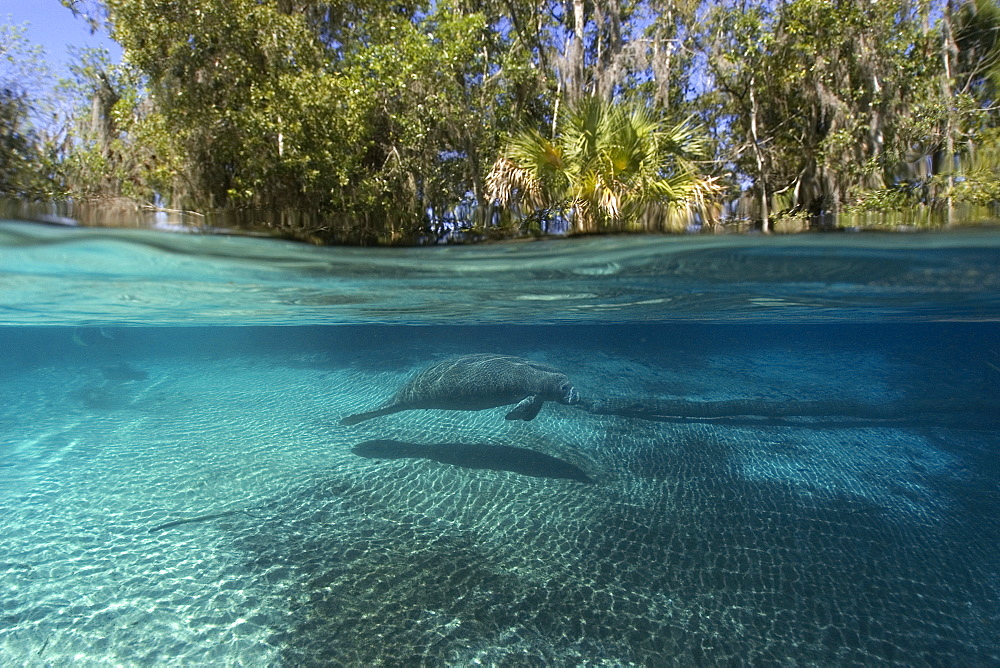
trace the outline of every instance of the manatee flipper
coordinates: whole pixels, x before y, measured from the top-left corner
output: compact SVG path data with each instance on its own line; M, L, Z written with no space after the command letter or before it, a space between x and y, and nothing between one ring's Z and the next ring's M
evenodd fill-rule
M342 418L339 424L342 426L351 426L370 419L398 412L405 409L397 407L383 407L383 408L351 415Z
M529 421L535 418L539 412L544 402L545 401L536 395L529 395L520 401L506 416L506 420L522 420Z

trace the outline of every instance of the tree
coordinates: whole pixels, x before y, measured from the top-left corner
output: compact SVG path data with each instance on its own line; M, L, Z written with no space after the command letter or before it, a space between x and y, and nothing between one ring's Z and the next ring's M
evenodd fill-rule
M188 205L204 208L216 206L306 210L355 226L365 235L410 236L445 218L463 200L483 201L483 164L493 161L503 128L529 114L539 114L537 74L525 47L503 42L498 14L499 2L479 11L458 1L394 3L369 2L336 4L306 0L205 0L195 3L155 3L144 0L107 0L113 34L122 44L128 59L145 77L152 119L158 119L184 155L183 180L189 186Z
M239 210L238 223L264 222L317 241L391 242L433 237L464 226L570 226L576 230L659 229L714 218L722 197L721 181L700 174L729 172L728 188L764 230L785 216L827 224L840 214L909 205L953 213L961 203L992 203L997 167L1000 8L995 0L764 0L404 0L388 3L371 0L60 0L95 28L105 25L122 45L126 62L120 65L81 55L70 90L83 99L67 142L26 120L38 105L19 92L2 96L7 173L14 157L27 155L52 184L62 178L74 196L120 196L183 208ZM691 121L668 124L660 110Z
M324 112L334 116L346 95L335 78L322 77L322 52L300 14L283 13L274 2L258 3L251 0L163 3L152 3L141 0L107 0L113 35L123 46L128 62L145 76L150 101L181 146L186 159L185 179L191 186L188 192L189 205L210 208L223 205L281 207L297 201L308 208L312 203L308 187L316 171L309 158L323 153L305 133L313 130L319 140L333 141L332 127L315 127L315 105L322 104Z
M679 217L684 223L713 221L716 213L712 201L718 190L714 178L699 175L692 161L704 151L704 138L688 123L668 125L643 104L609 103L591 95L566 108L559 120L556 136L550 140L533 128L513 135L503 155L496 161L487 181L488 193L501 207L544 230L561 219L567 219L575 232L669 228Z
M1000 201L997 179L1000 175L1000 148L997 123L1000 118L997 109L997 94L1000 89L1000 7L995 0L971 0L962 4L956 13L950 2L946 6L941 37L943 70L941 78L941 91L946 100L938 108L943 111L939 126L943 135L936 154L936 175L930 179L931 186L943 187L946 206L946 223L951 224L956 221L955 201L984 205Z
M958 6L949 1L942 6L940 19L933 28L925 16L924 27L915 52L923 66L905 92L905 112L899 115L897 145L887 161L895 170L888 170L884 186L862 193L854 209L862 213L875 212L890 219L911 222L938 220L950 224L958 221L960 212L965 219L996 216L996 205L1000 200L997 182L1000 177L1000 147L997 130L999 118L996 103L997 84L1000 80L1000 48L997 43L1000 30L1000 8L994 0L971 0Z
M714 8L701 39L701 48L707 52L707 66L724 98L724 106L716 112L715 125L736 131L737 141L730 141L728 158L737 170L750 176L760 204L759 213L762 229L768 233L771 224L770 199L775 189L773 169L781 164L779 155L780 147L774 136L777 129L771 127L772 121L783 116L782 112L765 114L761 102L768 99L766 90L781 87L779 79L784 72L772 65L774 39L767 26L767 14L764 7L748 8L726 8L721 6ZM752 155L751 163L745 157L748 150Z
M900 155L906 152L908 138L903 131L912 102L933 78L936 64L923 30L929 5L924 1L896 0L875 3L817 0L794 0L751 7L720 7L713 12L703 40L711 73L725 98L724 125L739 131L730 156L739 171L751 177L760 202L758 213L766 229L773 202L779 214L798 214L818 221L846 210L863 193L891 182Z
M49 74L44 64L41 47L31 47L26 38L24 27L0 24L0 197L40 198L51 196L57 188L53 144L47 141L41 125L45 119L44 87Z

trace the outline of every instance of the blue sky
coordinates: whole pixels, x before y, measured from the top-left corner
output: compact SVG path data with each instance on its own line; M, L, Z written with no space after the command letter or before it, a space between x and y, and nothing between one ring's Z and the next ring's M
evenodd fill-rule
M57 0L0 0L0 22L9 23L16 25L29 24L27 36L32 44L42 46L45 50L46 58L56 76L68 76L67 64L70 58L67 48L71 46L84 47L104 47L109 50L113 61L120 61L120 47L101 32L91 36L89 27L85 21L76 17Z

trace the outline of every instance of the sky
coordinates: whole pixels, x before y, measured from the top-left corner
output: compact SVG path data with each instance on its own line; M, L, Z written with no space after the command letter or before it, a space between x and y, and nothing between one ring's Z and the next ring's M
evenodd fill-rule
M71 11L63 6L58 0L0 0L0 22L18 25L29 24L27 35L32 45L39 45L44 48L46 59L57 77L68 77L69 46L84 47L104 47L108 49L113 62L120 61L121 48L101 32L91 36L89 27L83 19L74 17Z

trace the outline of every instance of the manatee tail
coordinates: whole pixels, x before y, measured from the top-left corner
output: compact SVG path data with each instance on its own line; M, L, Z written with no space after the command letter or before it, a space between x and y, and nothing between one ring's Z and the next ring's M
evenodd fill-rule
M393 407L385 407L374 410L350 415L342 418L339 424L342 426L351 426L370 419L397 412L404 409Z

